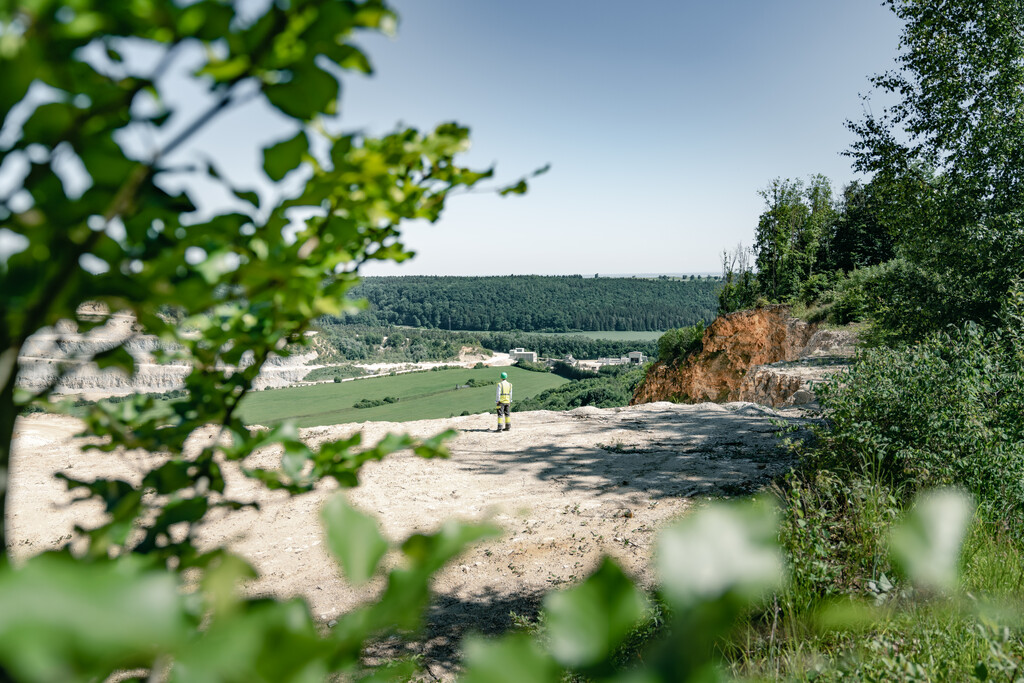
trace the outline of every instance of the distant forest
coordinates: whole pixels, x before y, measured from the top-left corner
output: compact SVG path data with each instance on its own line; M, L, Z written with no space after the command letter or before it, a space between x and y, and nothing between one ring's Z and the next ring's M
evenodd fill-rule
M419 276L366 277L352 294L369 300L370 308L358 315L330 320L335 322L483 331L563 332L577 330L658 331L712 321L717 314L720 283L716 278L675 279L611 278L585 278L581 276L544 276L527 275L490 277Z
M593 339L578 335L545 335L503 331L481 332L449 332L445 330L370 326L350 324L340 325L321 321L317 326L319 334L312 343L319 354L318 363L338 363L351 361L394 362L446 361L456 359L464 346L479 347L499 352L506 352L513 348L521 347L538 352L541 357L561 358L569 354L578 359L594 359L602 357L620 357L632 351L640 351L652 358L659 353L657 341L636 341Z

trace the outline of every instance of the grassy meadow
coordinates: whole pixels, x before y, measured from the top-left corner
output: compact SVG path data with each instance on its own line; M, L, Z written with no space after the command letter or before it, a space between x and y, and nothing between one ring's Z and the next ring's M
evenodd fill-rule
M247 423L268 425L291 418L301 427L371 421L387 421L398 422L423 419L445 418L467 411L472 414L493 410L495 386L501 370L494 368L481 368L420 372L258 392L247 395L240 405L241 418ZM564 378L548 373L538 373L512 367L505 368L514 387L513 400L521 400L568 382ZM399 398L398 402L366 408L354 408L353 404L363 400L371 401L382 400L388 397ZM470 379L487 382L487 386L457 389L455 385L466 385Z

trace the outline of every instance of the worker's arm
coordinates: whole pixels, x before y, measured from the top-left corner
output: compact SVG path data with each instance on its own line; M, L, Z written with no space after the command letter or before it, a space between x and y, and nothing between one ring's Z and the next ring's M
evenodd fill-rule
M500 401L500 397L501 387L500 382L496 387L496 404L501 402Z

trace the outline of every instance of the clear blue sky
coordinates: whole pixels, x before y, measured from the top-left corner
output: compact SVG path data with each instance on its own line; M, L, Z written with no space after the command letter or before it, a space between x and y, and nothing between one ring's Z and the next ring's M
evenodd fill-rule
M511 181L548 162L553 166L524 197L466 196L454 200L438 225L410 225L404 235L418 257L400 266L374 266L366 274L513 274L684 272L720 271L720 252L741 241L750 246L762 202L757 192L773 178L827 174L838 188L854 177L842 152L852 140L843 120L860 118L869 76L892 66L901 25L884 7L872 0L759 0L608 2L604 0L489 2L478 0L394 0L402 18L396 38L360 37L377 70L373 77L350 76L343 82L342 125L383 134L400 122L425 129L452 119L471 126L474 146L465 160L476 167L496 164L499 182ZM238 112L202 136L235 175L249 175L259 156L223 156L233 143L290 136L287 126L264 112Z

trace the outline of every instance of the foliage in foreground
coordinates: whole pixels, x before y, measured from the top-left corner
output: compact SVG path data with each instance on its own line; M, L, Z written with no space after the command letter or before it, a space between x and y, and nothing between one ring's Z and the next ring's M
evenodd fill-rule
M460 166L456 157L468 148L468 129L450 122L426 132L403 128L381 138L335 131L341 72L371 72L368 59L352 40L358 31L390 31L397 17L381 0L309 0L260 4L156 0L0 3L0 124L0 164L7 172L0 203L7 252L0 264L0 515L6 521L9 460L16 415L29 404L46 402L52 386L34 395L17 391L19 353L30 336L63 320L86 332L124 310L159 341L155 362L185 362L191 367L181 401L140 395L81 406L90 450L140 449L161 455L132 477L85 480L60 476L77 496L93 500L104 513L95 524L81 523L62 552L29 559L20 570L10 567L6 525L0 526L0 678L43 681L92 680L129 666L169 680L320 680L326 672L352 669L368 634L413 627L427 598L429 576L467 542L490 533L486 528L450 525L431 536L413 536L402 545L406 566L391 573L384 600L344 617L329 639L318 633L306 607L297 601L238 600L233 593L252 570L222 548L200 548L195 532L208 517L252 504L228 496L223 468L296 496L328 478L345 488L357 484L360 465L403 449L424 457L443 457L445 434L424 441L393 435L366 449L357 436L309 449L291 423L250 432L237 412L262 366L274 353L286 356L309 341L305 334L316 317L356 310L347 295L365 261L408 259L398 228L407 220L437 221L451 192L476 186L493 172ZM261 152L269 189L261 193L236 186L208 156L190 146L207 124L238 104L256 100L280 114L283 136ZM364 579L387 548L369 522L340 502L327 507L329 541L351 581ZM217 188L233 199L233 212L200 211L179 188L191 181ZM94 357L75 358L132 373L135 361L120 342ZM187 78L200 111L190 114L171 84ZM196 430L211 425L216 438L195 454L185 451ZM279 466L259 468L246 459L259 448L276 449ZM522 194L522 181L500 192ZM305 182L284 187L285 176ZM145 149L125 142L146 139Z
M21 569L0 569L0 602L9 607L0 618L0 661L11 676L27 681L74 680L105 676L120 668L143 668L166 673L165 680L317 681L332 670L362 674L358 656L367 634L409 636L421 623L430 576L469 543L494 534L494 528L446 523L436 534L411 536L397 547L388 546L373 519L353 509L341 493L329 500L322 511L328 545L350 581L360 585L375 575L386 552L401 552L405 565L388 573L382 598L341 617L327 633L317 627L303 601L278 602L237 597L234 584L252 573L244 562L225 553L209 568L198 592L182 592L181 575L151 566L132 555L85 567L61 553L38 556ZM661 624L639 645L631 641L652 616L650 601L612 561L606 560L581 585L545 597L539 634L511 633L496 639L472 637L465 642L465 681L561 681L567 674L590 681L727 681L726 658L738 619L754 608L764 610L772 591L785 587L785 560L776 543L777 517L765 500L707 506L660 532L656 557ZM970 506L962 495L946 492L925 497L890 535L893 558L913 589L939 595L957 589L959 548L970 519ZM883 625L892 615L863 606L845 614L835 608L828 616L833 625ZM403 680L416 671L409 660L374 672L372 680ZM994 623L988 609L981 605L971 610L975 618ZM205 621L202 638L193 635L200 621Z

